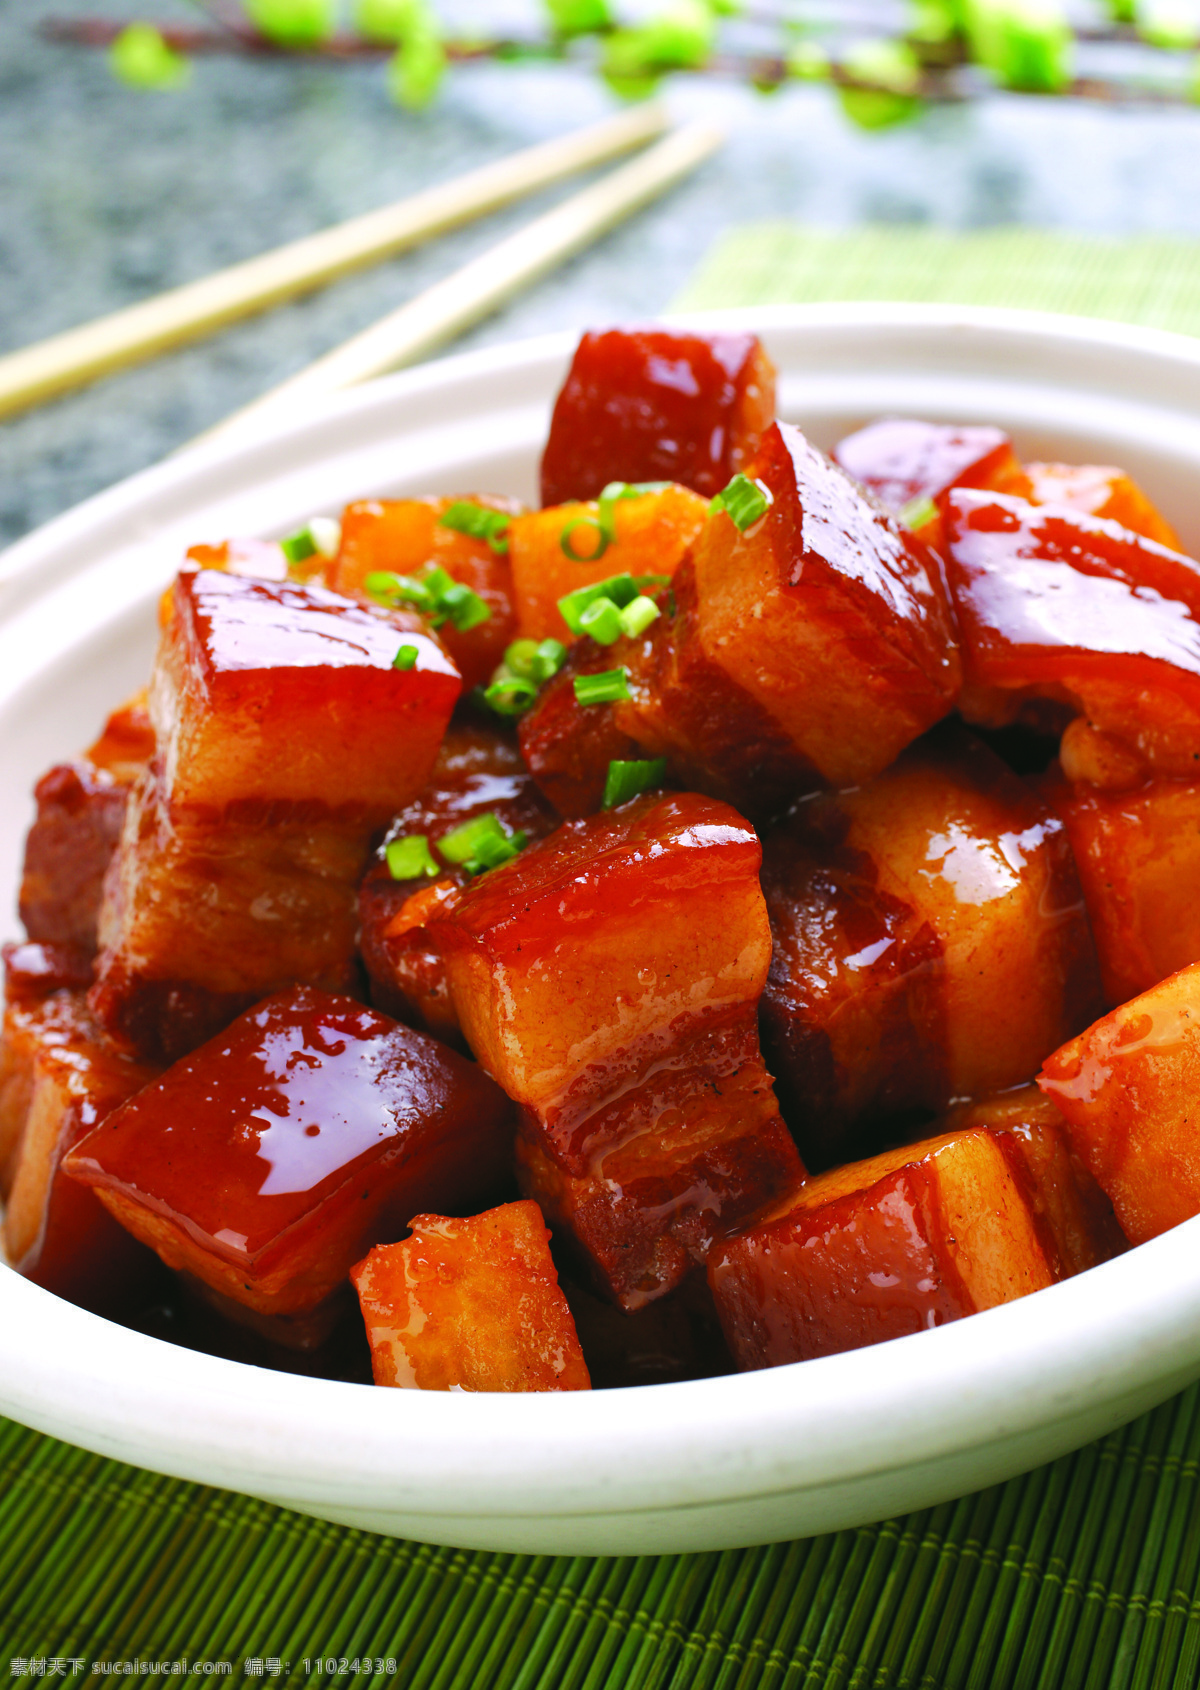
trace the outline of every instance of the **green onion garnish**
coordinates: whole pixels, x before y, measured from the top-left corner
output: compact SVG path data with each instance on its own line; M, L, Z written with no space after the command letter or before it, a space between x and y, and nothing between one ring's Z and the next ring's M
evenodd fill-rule
M744 533L764 515L773 502L772 496L764 484L739 473L733 477L724 490L714 498L710 506L710 511L724 510L740 531Z
M318 548L307 524L304 528L282 539L279 544L289 564L298 564L317 554Z
M489 607L481 597L463 583L455 582L440 595L438 602L438 613L445 612L457 631L465 632L490 619L491 613ZM434 626L441 625L435 620Z
M581 705L587 706L630 699L627 670L623 667L609 671L576 676L573 683L576 700Z
M559 541L561 549L568 558L577 562L593 562L602 557L607 550L610 543L610 536L601 522L590 517L578 517L567 523L560 532ZM591 529L597 537L591 549L582 552L575 550L571 538L575 531L582 528Z
M618 613L621 629L628 637L635 638L660 616L661 612L655 601L644 595L640 595Z
M505 672L503 664L496 672L483 693L484 703L498 715L515 717L523 714L532 706L538 695L538 687L530 678Z
M626 572L575 590L556 601L558 609L571 633L581 635L587 631L581 624L582 615L593 603L602 598L609 600L620 610L626 607L647 590L668 585L670 577L651 575L634 577Z
M549 638L539 643L531 639L521 639L511 642L486 689L477 689L478 700L501 716L514 717L524 714L536 701L540 688L558 672L566 658L566 647L555 639Z
M938 510L932 498L924 495L907 502L898 513L898 520L911 530L920 528L937 518Z
M664 491L672 484L668 482L651 482L636 484L615 481L607 484L597 499L597 518L579 517L567 522L560 534L560 548L572 561L593 562L603 556L609 545L617 540L614 505L618 502ZM575 549L571 539L572 532L581 527L595 529L597 537L592 550L582 553Z
M472 501L456 501L449 506L438 519L439 525L486 542L493 551L500 554L509 550L508 532L512 518L506 513L492 510Z
M612 645L622 634L621 612L613 601L602 595L593 600L582 612L579 617L580 632L589 636L602 645Z
M531 639L518 639L510 644L504 652L503 664L513 675L528 679L533 679L533 668L538 650L538 642Z
M364 578L363 589L378 602L392 608L402 604L411 605L427 617L434 628L440 627L449 619L458 631L464 632L491 618L490 609L482 598L439 566L430 565L423 570L420 577L402 576L389 572L375 572Z
M418 648L411 644L402 644L393 660L392 668L404 671L412 670L415 666L419 653Z
M409 604L424 612L432 611L434 603L433 596L426 584L417 578L398 575L392 572L375 572L366 576L363 582L363 590L378 602L390 608L403 604Z
M592 562L598 560L617 539L615 513L616 502L664 491L670 486L670 482L653 482L634 484L615 481L607 484L597 499L597 517L583 516L574 518L563 527L559 537L561 549L573 562ZM596 536L589 549L581 552L572 540L572 535L580 528L592 529Z
M648 760L613 760L609 762L601 808L607 810L624 803L650 789L662 784L666 770L666 758Z
M391 877L397 880L408 880L422 876L435 877L441 872L430 851L427 839L423 836L410 836L387 843L384 854Z
M476 875L498 866L516 856L528 842L527 834L521 830L508 832L494 812L488 812L466 822L438 841L438 849L448 861L464 868L469 875Z
M551 637L544 640L538 645L531 664L531 678L540 685L544 684L560 671L568 653L566 647L558 640Z

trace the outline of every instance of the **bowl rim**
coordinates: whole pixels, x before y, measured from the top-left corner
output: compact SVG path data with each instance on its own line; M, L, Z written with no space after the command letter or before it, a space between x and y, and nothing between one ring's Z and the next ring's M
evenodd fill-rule
M389 1391L285 1374L199 1354L91 1316L10 1273L0 1275L0 1412L106 1455L320 1511L388 1506L440 1519L623 1516L808 1492L979 1449L1038 1425L1070 1426L1103 1390L1116 1415L1155 1379L1163 1397L1200 1372L1199 1217L1089 1273L966 1320L877 1346L747 1375L590 1393L514 1397ZM230 477L240 486L321 457L335 434L375 442L403 411L501 384L543 386L564 366L577 337L566 331L454 355L338 396L272 428L202 443L111 488L50 522L0 556L0 650L15 651L25 625L68 591L91 557L125 543L158 512L203 503ZM969 361L973 342L1036 362L1053 345L1096 363L1101 392L1113 359L1141 371L1151 404L1187 419L1200 461L1200 341L1161 330L1007 309L859 303L678 314L662 320L689 326L807 334L812 341L847 330L918 347L940 340L946 358Z

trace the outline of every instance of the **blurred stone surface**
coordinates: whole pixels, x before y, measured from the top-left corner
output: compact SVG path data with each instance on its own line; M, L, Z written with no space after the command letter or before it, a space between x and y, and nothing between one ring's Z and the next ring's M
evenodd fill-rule
M216 57L197 64L188 87L175 93L136 93L112 81L102 54L41 41L35 24L50 13L195 19L182 0L0 0L0 351L13 349L605 114L613 102L597 81L567 67L483 66L455 69L434 109L414 117L389 102L381 68ZM459 347L656 314L668 305L718 233L731 224L784 216L828 226L887 219L969 227L1012 221L1118 233L1150 230L1200 235L1200 113L994 96L964 108L935 110L908 128L868 135L849 127L824 89L798 86L765 98L718 82L678 79L666 92L679 116L708 115L729 125L729 146L696 176L457 343ZM568 189L557 189L302 300L0 425L0 542L12 540L66 507L157 459L553 204Z

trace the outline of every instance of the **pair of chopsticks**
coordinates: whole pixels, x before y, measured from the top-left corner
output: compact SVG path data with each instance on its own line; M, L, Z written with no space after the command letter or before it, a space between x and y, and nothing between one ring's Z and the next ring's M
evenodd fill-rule
M639 156L541 216L205 434L204 439L267 421L305 401L410 363L467 328L683 178L721 145L722 133L707 124L691 124L663 137L668 118L658 103L647 103L555 141L538 145L452 181L0 358L0 417L9 415L291 298L564 178L654 141Z

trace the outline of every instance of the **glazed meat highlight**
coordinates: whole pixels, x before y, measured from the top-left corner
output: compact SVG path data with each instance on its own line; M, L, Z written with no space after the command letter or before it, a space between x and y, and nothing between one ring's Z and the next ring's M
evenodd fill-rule
M374 835L425 784L460 688L458 672L436 639L415 616L374 613L322 589L203 571L180 575L155 668L150 704L158 744L154 762L134 790L100 914L100 959L91 1006L108 1031L145 1056L169 1059L188 1052L260 997L297 981L340 991L355 985L355 893ZM411 655L404 668L395 667L402 648Z
M112 1314L153 1290L157 1265L151 1254L114 1220L93 1193L66 1176L64 1161L73 1147L155 1077L156 1071L111 1045L86 1006L90 969L81 966L78 953L53 946L27 944L5 947L5 1014L0 1056L0 1193L5 1205L3 1236L5 1252L18 1271L41 1286L97 1313Z
M473 1052L522 1109L517 1167L523 1188L570 1240L594 1282L630 1310L676 1288L717 1238L801 1176L801 1164L778 1111L758 1046L756 1012L769 961L770 936L757 875L761 852L752 830L727 805L687 794L646 796L609 813L566 825L478 883L430 923L444 957L453 1001Z
M584 334L554 409L541 466L541 496L544 507L596 498L610 482L674 481L712 498L748 463L775 412L774 366L753 334L690 335L649 328Z
M472 1212L502 1190L511 1158L511 1105L480 1069L452 1051L351 1000L302 987L270 997L141 1092L72 1148L68 1166L130 1231L166 1261L254 1315L285 1318L270 1334L286 1343L287 1321L312 1315L336 1295L353 1265L371 1245L402 1233L414 1215L435 1208Z
M808 1162L824 1168L859 1148L863 1126L912 1111L942 1111L954 1098L975 1097L1027 1080L1045 1053L1088 1024L1101 1009L1095 956L1066 832L1058 818L988 748L956 724L937 730L901 755L888 771L858 789L806 800L765 836L763 880L774 939L772 967L763 1002L764 1040L788 1117Z
M363 499L284 538L195 545L166 601L149 697L114 712L99 742L39 782L20 899L29 942L9 948L0 1073L0 1174L6 1251L20 1273L90 1309L239 1359L409 1389L554 1392L681 1380L797 1362L920 1332L1034 1293L1200 1213L1200 1137L1194 1117L1200 997L1200 570L1144 491L1115 466L1021 461L1016 442L986 420L869 422L824 454L773 410L773 369L755 337L638 329L585 336L554 411L539 511L498 493Z
M869 779L952 708L959 684L958 654L939 566L934 557L789 426L774 424L731 509L714 507L691 555L672 578L676 610L651 622L644 636L576 651L521 725L522 752L543 789L562 814L579 814L598 806L609 759L665 756L671 782L721 796L752 815L768 814L797 793ZM625 680L610 702L591 703L586 677L621 670Z

